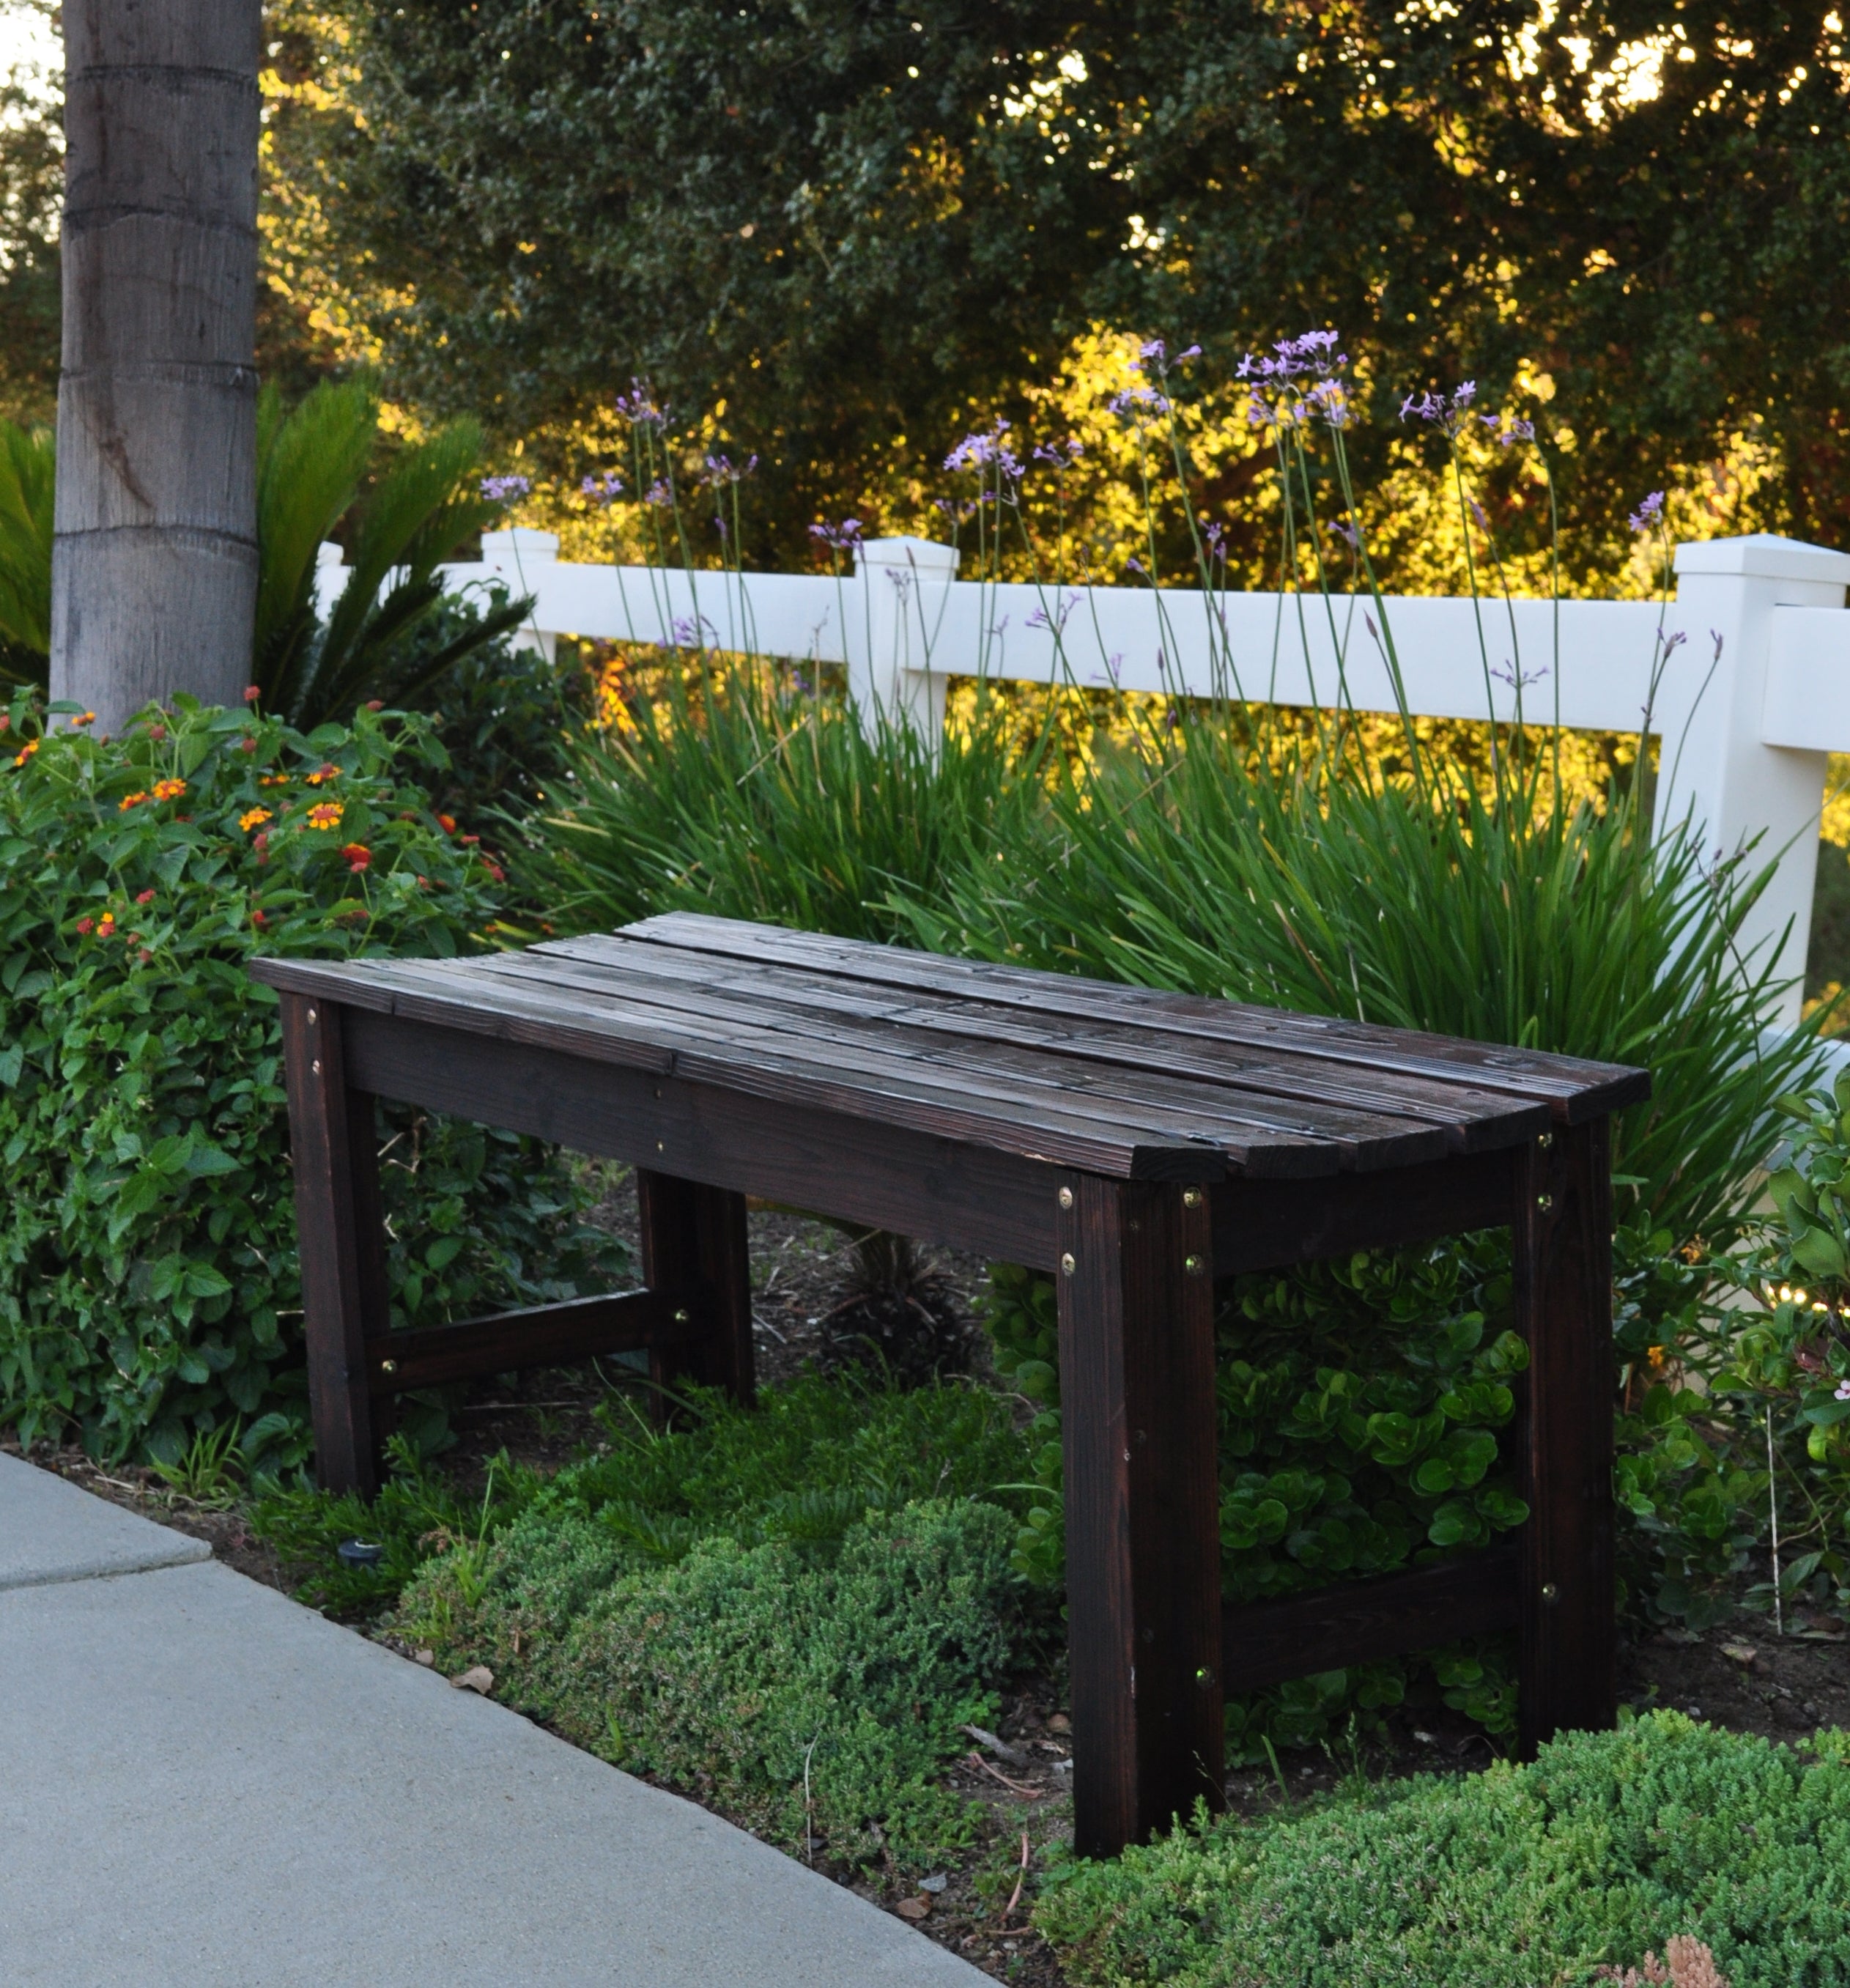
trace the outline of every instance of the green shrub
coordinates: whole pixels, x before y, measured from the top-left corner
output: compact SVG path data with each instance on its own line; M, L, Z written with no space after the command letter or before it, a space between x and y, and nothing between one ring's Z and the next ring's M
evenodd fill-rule
M1256 1602L1480 1548L1527 1516L1503 1442L1514 1412L1512 1382L1527 1365L1527 1348L1510 1328L1507 1253L1491 1237L1439 1246L1354 1255L1280 1274L1242 1276L1223 1286L1216 1324L1223 1590L1230 1601ZM1398 1703L1415 1670L1435 1674L1447 1702L1500 1733L1513 1725L1513 1679L1502 1641L1483 1638L1412 1658L1384 1660L1294 1681L1229 1702L1227 1734L1233 1758L1261 1758L1262 1738L1298 1746L1321 1739L1351 1711ZM1055 1302L1050 1280L1010 1270L996 1273L987 1311L999 1369L1043 1409L1034 1427L1036 1496L1017 1538L1015 1564L1040 1582L1057 1581L1064 1570Z
M305 737L255 713L178 707L148 712L113 740L76 728L44 735L23 696L5 717L13 756L0 773L0 1415L28 1442L73 1428L93 1453L117 1459L140 1447L171 1461L194 1430L257 1417L286 1462L303 1453L299 1290L276 996L247 978L254 955L452 954L474 947L494 915L495 868L473 844L445 833L403 769L430 750L421 722L361 712L350 730L328 725ZM382 1128L394 1322L428 1323L519 1299L562 1297L610 1277L615 1259L574 1219L581 1199L566 1168L512 1136L394 1111Z
M1477 1776L1393 1783L1259 1823L1216 1821L1125 1854L1118 1863L1081 1865L1044 1897L1034 1916L1081 1987L1400 1988L1576 1988L1683 1933L1707 1942L1731 1988L1841 1988L1850 1965L1850 1737L1826 1733L1804 1751L1726 1733L1666 1712L1604 1734L1574 1734L1547 1745L1532 1766L1496 1765Z
M420 1537L419 1520L443 1502L413 1468L386 1518L409 1556L441 1550L406 1586L394 1628L435 1648L446 1667L485 1662L500 1680L497 1692L610 1759L695 1790L779 1841L801 1844L806 1760L814 1821L833 1857L859 1859L885 1839L899 1854L923 1856L969 1836L963 1801L929 1783L944 1761L962 1748L959 1726L993 1717L993 1687L1013 1659L1049 1625L1008 1563L1016 1516L1004 1506L1026 1459L1005 1402L969 1385L935 1384L901 1392L810 1375L764 1392L752 1412L715 1391L691 1389L681 1426L658 1430L624 1397L604 1409L610 1443L546 1483L498 1468L480 1512L446 1511ZM329 1554L348 1514L313 1493L281 1493L259 1512L259 1526L280 1544Z
M407 1591L398 1625L404 1633L433 1638L444 1662L485 1662L497 1675L499 1695L617 1763L696 1791L786 1847L802 1848L807 1814L831 1858L859 1860L876 1854L881 1836L901 1856L923 1857L971 1838L969 1804L931 1783L935 1771L966 1746L959 1726L994 1718L993 1685L1009 1663L1016 1584L1006 1564L1011 1517L987 1502L931 1499L852 1523L834 1549L708 1537L668 1564L651 1564L623 1534L590 1518L533 1511L478 1559L467 1549L435 1564Z

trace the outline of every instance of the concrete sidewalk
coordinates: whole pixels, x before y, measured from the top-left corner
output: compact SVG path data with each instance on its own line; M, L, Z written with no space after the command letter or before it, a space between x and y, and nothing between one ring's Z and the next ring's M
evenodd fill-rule
M693 1805L650 1787L221 1565L198 1563L203 1547L10 1458L0 1460L0 1982L70 1988L837 1988L887 1983L972 1988L987 1978L895 1919Z

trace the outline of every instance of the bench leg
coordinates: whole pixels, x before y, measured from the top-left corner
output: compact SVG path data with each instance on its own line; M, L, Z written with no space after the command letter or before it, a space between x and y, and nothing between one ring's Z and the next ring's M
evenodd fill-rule
M1517 1161L1513 1239L1515 1325L1530 1349L1522 1435L1529 1520L1523 1529L1522 1614L1520 1631L1520 1744L1524 1757L1560 1731L1608 1729L1616 1722L1616 1641L1612 1474L1614 1464L1609 1124L1603 1119L1536 1140Z
M374 1399L369 1385L368 1342L384 1335L389 1327L389 1304L378 1184L374 1100L345 1084L340 1009L317 998L284 993L280 997L289 1098L309 1381L319 1481L326 1489L375 1493L389 1402Z
M1219 1512L1209 1198L1206 1190L1070 1175L1060 1191L1058 1288L1071 1688L1075 1754L1075 1848L1084 1855L1109 1855L1190 1814L1199 1798L1217 1811L1223 1804Z
M684 1379L724 1388L745 1405L754 1400L755 1386L751 1293L745 1201L742 1195L645 1169L637 1170L644 1284L684 1298L696 1330L693 1341L651 1353L651 1375L659 1388Z

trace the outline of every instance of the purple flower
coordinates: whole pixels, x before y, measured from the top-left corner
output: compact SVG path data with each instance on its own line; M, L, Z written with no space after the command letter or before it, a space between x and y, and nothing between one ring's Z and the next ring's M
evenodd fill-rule
M1506 414L1482 414L1476 418L1503 449L1507 449L1517 441L1534 441L1536 427L1532 421L1510 416Z
M702 615L675 618L672 624L672 634L676 644L685 647L705 646L704 637L707 634L716 634L717 631Z
M1463 381L1451 395L1429 391L1417 396L1410 394L1403 401L1399 417L1404 422L1410 416L1437 426L1448 436L1455 437L1464 425L1476 394L1475 381Z
M708 455L705 458L705 481L716 489L724 485L740 482L754 473L759 462L759 456L754 452L742 468L735 468L725 455Z
M1547 667L1544 666L1533 671L1518 671L1510 664L1500 667L1493 667L1490 672L1492 676L1518 690L1543 680L1550 674Z
M1352 522L1334 519L1330 524L1329 529L1344 540L1354 550L1359 548L1361 536L1358 529Z
M1148 386L1141 384L1122 390L1111 397L1108 404L1111 412L1120 415L1128 415L1138 421L1147 417L1161 417L1170 411L1170 403L1165 397Z
M1057 601L1051 617L1044 607L1037 607L1026 617L1026 625L1030 627L1047 627L1057 633L1062 632L1071 613L1079 603L1081 596L1074 592Z
M1491 528L1486 516L1481 505L1475 497L1469 497L1467 500L1470 510L1480 527L1488 536L1490 532Z
M665 478L658 478L644 495L642 501L645 505L658 507L671 505L674 501L674 494L671 486Z
M1084 447L1077 438L1069 437L1064 442L1051 445L1037 445L1031 451L1031 460L1063 471L1077 463L1084 455Z
M1839 1383L1835 1391L1834 1398L1838 1401L1850 1401L1850 1379L1845 1379Z
M999 417L988 431L974 431L967 434L945 458L944 468L948 471L974 470L979 472L993 464L1004 477L1016 480L1021 474L1021 465L1001 438L1010 431L1010 424Z
M850 516L837 526L820 522L808 527L810 536L836 551L851 551L863 542L863 531L860 521Z
M617 396L615 404L617 412L634 424L652 425L658 429L665 428L668 418L667 410L656 402L648 382L633 377L630 394Z
M1628 521L1631 528L1635 532L1645 533L1656 528L1662 522L1666 493L1660 490L1649 494L1635 511L1629 514Z
M495 503L507 503L524 497L529 493L533 486L529 478L517 473L486 476L482 479L479 486L480 494L485 499Z
M621 494L624 488L623 482L614 471L606 471L600 476L587 476L582 480L581 490L583 495L607 506Z

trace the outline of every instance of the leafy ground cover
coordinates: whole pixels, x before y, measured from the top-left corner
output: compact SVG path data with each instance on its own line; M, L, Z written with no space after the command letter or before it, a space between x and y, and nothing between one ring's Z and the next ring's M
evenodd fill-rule
M1850 1978L1850 1740L1830 1733L1800 1748L1719 1731L1664 1712L1603 1734L1574 1734L1545 1747L1533 1765L1353 1789L1301 1814L1209 1824L1108 1863L1082 1866L1044 1896L1037 1919L1063 1952L1072 1980L1098 1987L1373 1988L1415 1980L1427 1988L1523 1988L1591 1983L1684 1935L1709 1946L1732 1988L1823 1988Z

